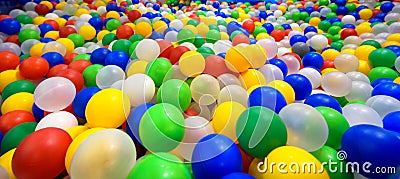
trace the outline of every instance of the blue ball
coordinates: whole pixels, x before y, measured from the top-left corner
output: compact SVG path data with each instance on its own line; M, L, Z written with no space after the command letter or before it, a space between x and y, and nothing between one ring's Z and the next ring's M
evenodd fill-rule
M371 83L371 86L374 87L382 83L389 82L393 82L393 79L389 78L381 78L377 79Z
M264 23L262 26L266 29L268 34L269 34L274 30L274 26L270 23Z
M286 76L288 72L288 68L285 62L279 59L272 59L267 61L268 64L272 64L278 67L279 67L283 74L283 76Z
M281 109L287 105L286 100L282 94L277 90L274 88L267 86L262 86L253 90L249 95L248 104L249 102L249 107L256 106L262 106L270 109L276 112L277 113L279 113Z
M280 25L286 30L288 29L292 29L290 25L288 24L284 24Z
M369 7L365 5L362 5L358 7L357 6L356 11L357 13L363 9L368 9Z
M40 41L40 42L45 43L51 42L56 40L53 40L55 39L50 38L42 38Z
M221 134L211 134L202 138L195 146L192 156L192 168L193 174L195 178L202 179L219 179L228 174L242 171L242 157L239 149L237 145L232 140L225 136Z
M212 5L214 8L219 8L220 5L219 2L215 1L217 2L213 2Z
M398 99L396 100L400 100L400 84L395 83L391 82L383 82L385 83L381 83L375 86L372 91L372 96L381 95L391 96L392 97Z
M154 4L153 7L154 10L159 11L160 9L160 5L156 4Z
M253 38L249 38L250 44L256 44L257 40Z
M118 8L116 4L114 4L110 3L112 4L107 4L106 7L107 12L112 11L117 11Z
M49 24L41 24L37 27L39 27L41 33L40 34L41 37L43 37L47 32L52 31L55 29Z
M346 4L346 0L336 0L334 3L338 6L345 6Z
M310 52L306 54L305 54L302 59L302 63L304 66L305 67L315 67L319 69L324 65L324 60L321 54L320 54L316 52Z
M245 173L238 172L236 173L232 173L223 177L222 179L256 179L256 178L250 175Z
M356 20L359 20L360 18L359 14L357 13L359 12L349 12L348 15L350 15L354 17L355 17Z
M300 35L295 35L291 37L290 40L290 44L292 47L295 43L299 42L303 42L306 43L308 39L306 36Z
M164 38L163 34L159 33L160 32L153 31L150 37L149 38L154 40L159 39L164 39Z
M354 29L357 27L355 25L351 24L346 24L341 27L343 28L350 28Z
M346 162L357 162L360 167L360 173L366 177L371 178L388 178L390 174L386 173L376 173L371 171L377 171L375 167L396 167L400 166L400 155L398 155L398 151L400 147L399 133L393 132L382 128L377 126L365 124L361 124L350 127L344 134L342 138L342 149L347 155ZM367 173L362 167L368 161L371 165L367 169L372 172Z
M396 54L397 57L400 56L400 47L395 45L391 45L391 46L384 47L392 51Z
M96 29L102 29L103 25L103 20L102 22L101 18L97 17L93 17L89 20L89 24L92 26Z
M98 64L105 65L105 59L108 54L112 52L109 49L105 48L99 48L95 50L91 53L90 60L92 64Z
M396 111L388 114L383 118L383 128L385 129L399 133L400 133L400 111Z
M267 13L265 11L261 11L259 14L259 18L264 19L268 18L267 17Z
M386 2L381 4L380 9L382 12L387 13L391 11L393 9L394 5L392 2Z
M42 57L45 58L48 62L50 66L50 68L54 66L59 64L63 64L65 63L64 58L60 53L56 52L48 52L44 54L43 53Z
M173 31L178 32L178 30L174 28L170 27L166 28L164 32L164 37L168 32Z
M0 31L4 33L9 35L16 34L20 31L21 27L21 26L20 22L13 18L8 18L0 21Z
M347 7L343 6L339 6L336 11L337 14L340 15L345 15L349 12L348 11Z
M313 32L317 33L318 31L316 27L312 26L309 26L304 29L304 34L307 34L309 32Z
M132 135L129 136L135 141L140 143L141 143L140 137L139 134L139 127L140 121L142 117L147 110L155 104L149 103L144 103L131 110L131 111L127 119L127 127L128 129L128 126L131 131Z
M388 13L380 12L382 13L378 13L375 17L376 18L380 18L378 19L384 20L384 19L387 14Z
M328 95L324 94L313 94L305 99L304 104L307 104L313 107L317 107L322 106L329 107L341 113L342 113L342 109L341 106L338 101L334 98Z
M86 119L85 112L85 111L87 104L93 95L101 90L100 88L94 87L87 87L78 92L72 104L73 110L76 115L81 118Z
M308 7L305 9L307 13L308 12L310 15L313 11L314 13L314 8L312 7Z
M223 58L225 58L226 54L227 53L221 52L223 53L220 53L217 55Z
M292 74L285 77L284 81L291 85L295 92L295 99L298 100L303 100L307 98L311 94L312 90L312 85L308 78L300 74Z
M118 66L122 69L125 70L129 60L129 55L126 53L122 51L116 50L118 51L113 51L106 56L105 61L105 65L114 65Z
M370 18L368 22L370 23L383 22L383 19L377 18L371 18L371 20Z
M44 116L44 110L41 109L34 103L32 107L32 112L35 118L36 122L39 122Z

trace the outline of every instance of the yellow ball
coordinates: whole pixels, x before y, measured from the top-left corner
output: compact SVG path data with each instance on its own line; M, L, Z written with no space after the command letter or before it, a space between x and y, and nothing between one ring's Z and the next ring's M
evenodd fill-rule
M389 35L386 40L389 41L393 41L400 42L400 33L395 33L390 35Z
M284 14L286 11L286 7L284 6L280 6L279 5L278 10L281 10Z
M145 70L148 63L147 61L142 60L138 60L134 62L128 67L127 74L128 77L134 74L145 74Z
M209 27L205 24L200 24L197 26L196 27L199 35L203 37L206 37L206 33L209 31Z
M139 34L145 37L149 37L150 36L152 32L152 28L150 24L146 22L140 22L136 24L135 29L135 34Z
M66 48L67 53L73 52L75 46L73 42L73 41L67 38L60 38L55 41L62 43Z
M55 10L62 10L65 5L67 5L67 2L61 2L57 4L55 8L57 9Z
M373 14L372 10L371 10L367 8L360 10L359 13L360 18L364 20L367 20L371 18Z
M260 68L265 65L266 61L268 57L267 57L265 49L260 45L256 44L253 44L245 47L245 51L243 51L244 55L247 59L250 64L250 68Z
M34 45L33 45L30 50L30 56L40 56L42 55L42 51L43 47L47 44L43 43L38 43Z
M274 80L266 85L276 89L277 90L284 96L287 103L288 104L293 103L295 100L295 94L294 90L291 86L291 85L284 81L280 80Z
M102 1L100 0L98 0L94 3L95 7L105 6L107 4Z
M312 17L311 19L310 17L309 24L313 26L318 26L318 25L321 21L321 19L317 17Z
M1 107L1 110L2 114L6 114L8 112L16 110L21 110L25 111L32 112L32 108L34 101L34 99L33 94L25 92L21 92L14 94L7 98L3 103Z
M370 33L372 32L372 28L368 25L360 25L356 27L355 30L356 30L358 35L360 35L364 33Z
M95 28L90 25L84 25L78 30L78 34L79 34L86 40L91 40L96 37L96 32Z
M229 35L225 32L220 32L221 38L221 40L229 40Z
M130 101L128 96L121 91L116 89L108 88L109 89L104 89L98 92L94 95L92 97L89 101L86 108L85 113L86 119L89 126L90 127L116 128L122 125L126 120L126 118L130 111Z
M16 149L15 147L14 149L10 150L4 154L0 157L0 166L2 166L7 172L10 178L11 179L16 179L15 175L13 174L12 167L12 159Z
M400 77L398 77L392 82L399 84L400 84Z
M110 11L106 14L106 18L113 18L118 20L120 17L119 13L115 11Z
M87 130L78 135L72 142L69 146L67 152L66 151L65 162L65 166L68 173L70 174L70 165L74 154L82 142L88 137L98 131L103 130L103 128L94 128Z
M257 34L256 39L257 40L263 39L266 38L270 38L269 34L267 33L263 33L265 32Z
M53 7L53 4L50 2L46 1L42 1L38 4L42 4L45 5L50 9L54 8Z
M126 23L125 25L129 26L133 29L135 29L135 24L131 23Z
M356 48L355 53L355 57L356 55L359 60L361 60L368 61L368 57L370 53L376 49L374 46L368 45L363 45L361 46Z
M171 14L166 14L164 17L171 21L175 19L175 16Z
M222 134L228 137L234 141L236 141L237 137L236 136L236 124L238 119L242 112L246 110L244 106L237 102L232 101L228 101L221 104L216 107L211 123L214 129L215 133Z
M64 27L67 21L68 20L66 20L63 18L56 18L55 20L58 24L60 29Z
M196 27L192 25L187 25L183 27L186 29L187 29L191 30L194 34L198 34L198 31Z
M97 37L96 37L98 41L102 40L106 34L110 33L111 32L107 30L104 30L100 31L97 35Z
M153 24L153 27L154 31L158 32L162 34L164 33L164 32L168 27L168 25L163 21L160 20L156 22Z
M345 49L340 52L342 54L353 54L354 55L355 54L355 50L354 49L348 48L349 49Z
M0 92L2 92L5 87L9 84L15 81L23 79L23 78L20 74L18 70L7 70L0 73Z
M319 160L312 155L306 151L300 148L292 146L283 146L277 148L270 152L260 167L261 171L267 170L262 174L264 179L265 178L282 179L286 178L307 179L329 179L329 176L327 172L323 167ZM279 167L279 170L287 171L287 173L283 172L278 172L278 167L279 163L285 163L284 167ZM306 164L315 164L315 173L314 171L313 165L303 165ZM302 169L306 171L311 170L311 172L302 172ZM309 168L302 168L304 167L311 167ZM317 172L321 170L323 172ZM276 164L273 166L272 164Z
M36 16L38 17L33 18L33 23L36 25L44 24L42 23L47 20L45 17L41 16Z
M47 32L44 36L46 38L50 38L56 40L59 38L59 32L57 31L51 31Z
M363 60L359 60L359 69L358 67L357 71L366 74L364 75L368 75L369 71L370 73L371 68L368 61Z
M239 79L242 85L245 89L248 89L253 86L258 85L266 85L266 81L265 78L261 72L257 70L253 69L250 69L245 72L241 73Z
M231 71L238 72L244 72L248 70L249 67L250 69L250 65L247 59L244 55L245 47L240 46L236 46L232 48L231 48L226 52L226 56L225 61L227 66Z
M330 72L336 72L340 71L334 68L325 68L325 69L321 71L321 77L324 77L324 75Z
M90 13L87 9L81 8L77 10L74 15L78 17L84 14L89 14Z
M204 71L205 67L205 60L203 56L199 52L193 51L190 51L186 52L180 57L179 62L179 68L182 74L189 77L193 77L198 75L202 73Z
M383 47L392 46L390 45L400 46L400 42L394 41L387 41L383 43L382 46Z
M321 54L325 61L326 60L334 60L339 54L340 56L340 52L336 51L338 50L331 49L327 49L329 50L326 50Z
M86 127L88 126L84 126L78 125L80 126L74 126L68 129L67 130L66 132L70 135L72 139L74 139L79 135L90 128Z

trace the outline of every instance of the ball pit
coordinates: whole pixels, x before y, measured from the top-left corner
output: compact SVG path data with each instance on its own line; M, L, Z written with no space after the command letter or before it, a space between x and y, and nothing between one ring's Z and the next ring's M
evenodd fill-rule
M332 161L344 166L347 162L372 163L371 171L381 167L400 169L400 158L397 151L400 143L400 1L332 0L301 1L297 0L237 1L199 0L168 0L164 2L152 0L72 0L64 1L20 0L15 8L5 12L0 2L0 72L0 178L217 178L231 179L245 178L397 178L398 174L386 172L336 172L320 164ZM276 166L266 165L272 162L298 163L313 162L318 169L324 167L321 173L278 173ZM270 167L265 172L261 171L264 167Z

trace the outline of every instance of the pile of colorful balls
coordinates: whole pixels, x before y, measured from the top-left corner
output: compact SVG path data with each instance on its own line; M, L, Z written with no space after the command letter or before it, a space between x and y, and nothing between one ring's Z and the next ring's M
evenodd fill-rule
M149 179L153 178L176 179L194 178L199 179L329 178L336 179L359 178L400 178L400 0L378 2L374 0L324 0L234 1L224 2L212 0L167 0L163 3L153 0L20 0L18 7L0 16L0 179L63 179Z

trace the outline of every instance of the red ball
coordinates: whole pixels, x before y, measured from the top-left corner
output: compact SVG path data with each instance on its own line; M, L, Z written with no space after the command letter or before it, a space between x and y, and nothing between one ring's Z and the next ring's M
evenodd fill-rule
M158 40L156 41L160 47L160 53L159 57L169 58L171 54L174 49L174 47L170 41L164 40Z
M220 75L227 73L231 72L230 71L227 67L224 58L221 57L217 55L209 55L205 60L205 68L203 72L203 73L211 75L215 77L217 77Z
M323 67L319 70L322 70L328 68L335 68L334 61L335 60L324 60L324 62Z
M0 62L0 73L7 70L11 70L16 69L16 67L20 64L20 60L19 56L12 52L6 51L1 51L0 54L1 59Z
M86 60L76 60L72 62L68 65L69 70L70 69L72 69L78 71L78 72L83 73L83 71L89 66L93 64L90 61Z
M76 23L76 20L68 20L65 24L65 26L69 25L73 25L72 26Z
M61 38L67 38L68 35L73 34L78 32L75 30L75 28L68 26L64 26L66 27L61 28L59 32L60 39Z
M14 18L12 16L6 15L0 15L0 21L1 21L8 18Z
M45 59L41 57L29 57L21 62L19 69L20 69L20 74L24 77L31 80L37 80L43 78L48 72L50 67L49 64L46 59Z
M347 28L343 30L340 35L341 35L341 39L343 40L348 37L351 36L358 36L357 33L358 32L354 29L350 28Z
M246 20L245 22L244 20L242 27L247 30L248 30L249 33L253 33L254 29L255 29L255 25L253 21L251 20Z
M58 64L60 65L56 65L51 68L47 74L47 76L48 78L55 77L57 73L63 70L68 69L68 65L64 64Z
M79 92L84 86L84 80L83 75L79 72L73 69L66 69L61 71L57 73L56 72L56 76L63 77L69 79L74 85L76 89L76 92Z
M140 12L136 10L132 10L127 13L128 18L131 22L135 22L136 20L142 16Z
M377 9L373 9L375 10L372 10L373 14L371 18L374 18L377 14L381 13L381 11Z
M3 135L4 136L9 130L18 125L27 122L36 122L35 118L33 114L29 112L21 110L15 110L7 113L0 117L0 130Z
M242 168L243 172L247 173L249 169L251 163L254 158L254 157L251 156L245 152L244 151L240 146L241 145L237 145L240 151L240 153L242 157L242 163L243 161L242 165L243 163Z
M68 52L65 56L64 54L65 65L66 63L67 65L71 63L73 60L73 58L77 56L79 54L71 52L69 54Z
M72 140L71 136L64 130L57 128L51 128L45 128L34 132L26 137L18 146L13 156L12 161L12 168L15 176L20 179L35 179L54 178L58 176L59 174L65 170L65 156L69 146L71 144Z
M123 25L119 27L116 32L116 35L118 39L129 39L134 33L133 29L129 26L127 25Z
M40 15L47 15L45 14L49 13L50 10L49 7L43 4L40 4L36 5L34 9L35 11L36 12Z
M54 20L49 19L49 20L44 21L44 24L48 24L52 26L56 32L57 31L59 30L59 24Z
M280 29L276 29L272 31L270 35L274 38L276 42L278 42L282 40L283 38L284 40L285 35L285 31L284 31Z
M90 4L94 3L93 2L93 0L83 0L83 2Z
M16 44L20 46L21 44L21 42L19 40L18 35L10 35L6 40L6 42L10 42Z
M186 52L191 50L190 49L184 46L179 46L174 49L173 50L171 54L169 59L171 63L171 64L175 64L179 61L180 57Z
M235 36L232 40L232 45L235 46L242 43L246 44L250 44L250 40L249 39L246 35L242 34L239 34Z

